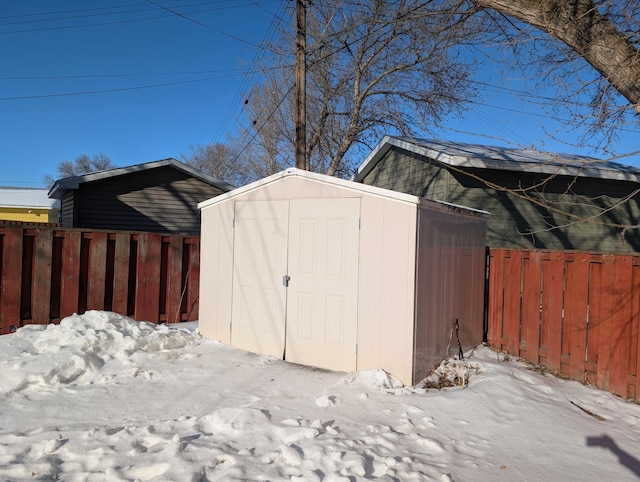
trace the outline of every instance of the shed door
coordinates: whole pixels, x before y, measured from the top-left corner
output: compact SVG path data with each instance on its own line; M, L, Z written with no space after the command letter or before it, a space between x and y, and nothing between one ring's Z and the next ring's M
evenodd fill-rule
M282 278L287 269L287 234L289 201L252 201L235 203L235 221L231 342L233 346L256 353L282 358L284 353L286 292L282 284Z
M358 266L360 201L358 197L345 199L297 200L291 202L289 233L289 273L291 280L289 284L287 302L286 359L291 362L342 371L352 371L356 368Z
M335 370L347 371L356 370L357 312L360 198L342 199L312 199L306 200L237 202L235 208L234 267L231 341L234 346L261 354L276 356L292 362ZM287 288L283 284L284 275L291 277Z

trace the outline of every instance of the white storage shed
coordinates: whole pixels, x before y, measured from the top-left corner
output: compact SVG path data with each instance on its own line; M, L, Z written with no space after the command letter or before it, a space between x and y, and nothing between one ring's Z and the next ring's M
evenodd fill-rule
M202 335L255 353L277 357L296 363L339 371L350 371L381 368L409 384L420 382L442 359L459 353L454 321L459 323L459 336L464 350L482 343L485 251L485 226L488 213L292 168L200 203L202 217L199 316Z

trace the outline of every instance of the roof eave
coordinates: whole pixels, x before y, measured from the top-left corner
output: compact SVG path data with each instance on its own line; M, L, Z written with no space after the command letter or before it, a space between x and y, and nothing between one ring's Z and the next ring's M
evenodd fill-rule
M87 182L91 182L150 169L168 166L171 166L205 182L225 192L236 188L234 186L197 170L172 158L167 159L107 170L89 173L57 180L49 191L48 196L55 199L60 199L67 193L72 190L78 189L80 184Z

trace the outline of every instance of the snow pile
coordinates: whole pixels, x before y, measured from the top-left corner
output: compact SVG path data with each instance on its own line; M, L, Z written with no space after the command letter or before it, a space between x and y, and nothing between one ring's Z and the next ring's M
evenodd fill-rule
M465 389L441 390L426 388L428 381L415 387L402 387L396 379L381 370L347 374L311 369L236 350L216 342L202 340L196 331L139 323L112 313L92 312L66 319L59 326L27 327L0 339L0 480L125 481L380 481L553 480L630 480L640 477L640 462L636 454L640 436L640 407L598 390L531 371L514 361L498 361L492 351L482 347L468 354L464 362L449 359L434 371L432 382L465 385Z
M155 353L180 349L200 342L195 334L181 331L174 332L165 325L157 326L147 322L140 322L109 312L91 311L82 316L75 314L62 320L59 325L27 325L16 332L15 337L23 341L22 352L18 360L12 360L10 367L0 360L0 394L30 388L53 388L64 385L96 382L101 379L106 381L122 375L149 376L148 372L138 370L135 357L142 353Z

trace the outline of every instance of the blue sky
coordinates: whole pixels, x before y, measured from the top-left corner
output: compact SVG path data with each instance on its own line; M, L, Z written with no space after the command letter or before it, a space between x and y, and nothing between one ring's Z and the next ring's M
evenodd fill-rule
M238 128L235 119L242 115L243 99L257 77L250 73L252 62L260 52L259 45L273 33L273 23L291 14L293 2L286 0L158 0L153 3L137 0L56 1L32 0L0 3L0 132L1 160L0 186L44 187L44 175L55 175L56 167L62 160L72 160L79 155L105 153L118 167L188 154L190 146L225 140L226 134ZM525 102L511 90L528 88L525 82L505 82L501 66L488 64L478 78L499 87L489 89L465 109L465 118L452 119L438 135L442 139L501 145L532 146L554 152L581 152L554 141L549 134L558 129L534 103ZM640 149L640 123L627 127L622 139L614 147L614 153L621 154ZM623 163L640 165L640 156L620 158ZM172 8L178 15L161 8Z

